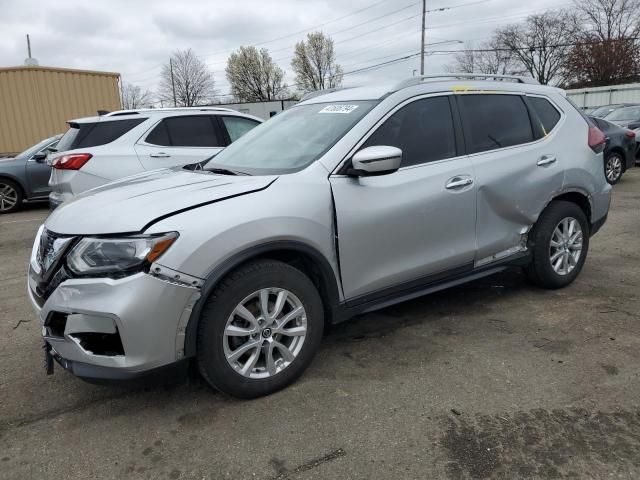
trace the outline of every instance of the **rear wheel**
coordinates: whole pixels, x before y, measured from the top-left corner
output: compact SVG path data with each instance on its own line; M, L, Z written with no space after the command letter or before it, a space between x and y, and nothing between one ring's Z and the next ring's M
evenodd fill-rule
M622 175L623 169L623 165L624 159L619 153L615 152L610 152L606 157L604 163L605 176L608 183L612 185L616 184L620 179Z
M563 287L573 282L580 272L584 264L588 250L589 242L589 225L582 209L575 203L564 201L554 201L544 210L529 236L529 246L533 255L532 263L527 267L527 272L530 279L540 287L552 289Z
M309 278L297 269L287 264L271 260L262 260L245 265L231 274L216 288L206 304L199 324L198 341L198 363L201 374L214 387L228 394L243 398L250 398L267 395L285 387L297 379L309 365L320 344L324 324L322 303L317 290Z
M21 206L23 197L21 188L13 181L6 179L0 178L0 214L12 213L18 210Z

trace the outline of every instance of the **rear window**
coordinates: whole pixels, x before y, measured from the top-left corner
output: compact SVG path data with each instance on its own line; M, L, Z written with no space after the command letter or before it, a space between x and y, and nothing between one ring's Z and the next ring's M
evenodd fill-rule
M539 97L529 97L529 101L536 113L542 125L545 134L551 132L562 116L558 111L547 99Z
M114 141L138 125L146 120L146 118L133 119L110 121L87 123L70 123L70 128L61 139L57 147L57 151L63 151L104 145Z
M527 108L520 95L494 94L466 94L460 96L462 106L465 135L469 153L475 153L523 144L533 141L533 132Z

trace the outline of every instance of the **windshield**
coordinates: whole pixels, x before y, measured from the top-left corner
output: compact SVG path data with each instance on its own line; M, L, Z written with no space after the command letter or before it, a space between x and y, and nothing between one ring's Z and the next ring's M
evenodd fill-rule
M614 111L605 117L608 121L616 121L635 120L640 119L640 107L628 107L626 108L622 108Z
M30 147L16 156L16 158L30 158L34 155L39 152L50 144L54 141L56 137L52 137L46 139L31 147Z
M596 109L592 111L589 115L601 118L604 117L617 108L614 106L604 106Z
M290 173L304 169L323 155L359 121L378 102L374 101L354 101L348 102L321 103L296 106L274 117L251 131L229 146L215 157L205 166L205 170L223 169L252 174L279 174Z

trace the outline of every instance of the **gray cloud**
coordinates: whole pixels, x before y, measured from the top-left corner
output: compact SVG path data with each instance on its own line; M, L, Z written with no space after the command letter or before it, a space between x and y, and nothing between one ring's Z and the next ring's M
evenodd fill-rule
M21 0L0 0L3 23L3 40L0 44L0 66L21 65L26 55L25 33L31 33L34 55L42 65L103 70L120 72L125 80L154 90L161 66L175 49L192 48L209 65L215 76L218 88L224 94L228 88L223 69L228 55L240 46L254 44L268 49L287 74L287 83L294 84L294 77L289 67L294 44L304 38L307 30L318 29L333 36L339 61L347 72L417 52L420 40L420 4L392 13L417 2L413 0L390 0L379 2L364 0L341 1L337 0L312 1L308 0L220 0L214 1L192 0L179 3L168 0L120 0L85 2ZM510 0L489 0L480 4L428 14L428 44L450 39L478 43L489 37L495 27L520 20L528 14L550 8L567 6L569 0L544 0L527 4ZM378 81L392 81L409 76L419 67L419 57L374 70L346 76L345 84L350 85ZM452 59L451 55L436 54L427 57L427 72L439 72ZM469 3L474 0L429 0L428 9ZM453 43L434 46L428 49L451 50L462 47ZM346 15L361 9L366 9L354 15Z

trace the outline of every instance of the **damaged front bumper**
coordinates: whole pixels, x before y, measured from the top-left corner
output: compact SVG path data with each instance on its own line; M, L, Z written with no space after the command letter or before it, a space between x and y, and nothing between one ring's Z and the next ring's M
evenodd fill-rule
M64 280L45 300L39 297L30 271L28 294L42 324L42 332L46 348L54 359L67 370L80 377L98 379L124 380L150 373L159 368L171 365L184 359L184 343L186 324L193 308L200 295L199 286L187 285L142 272L121 279L99 278L75 278Z

